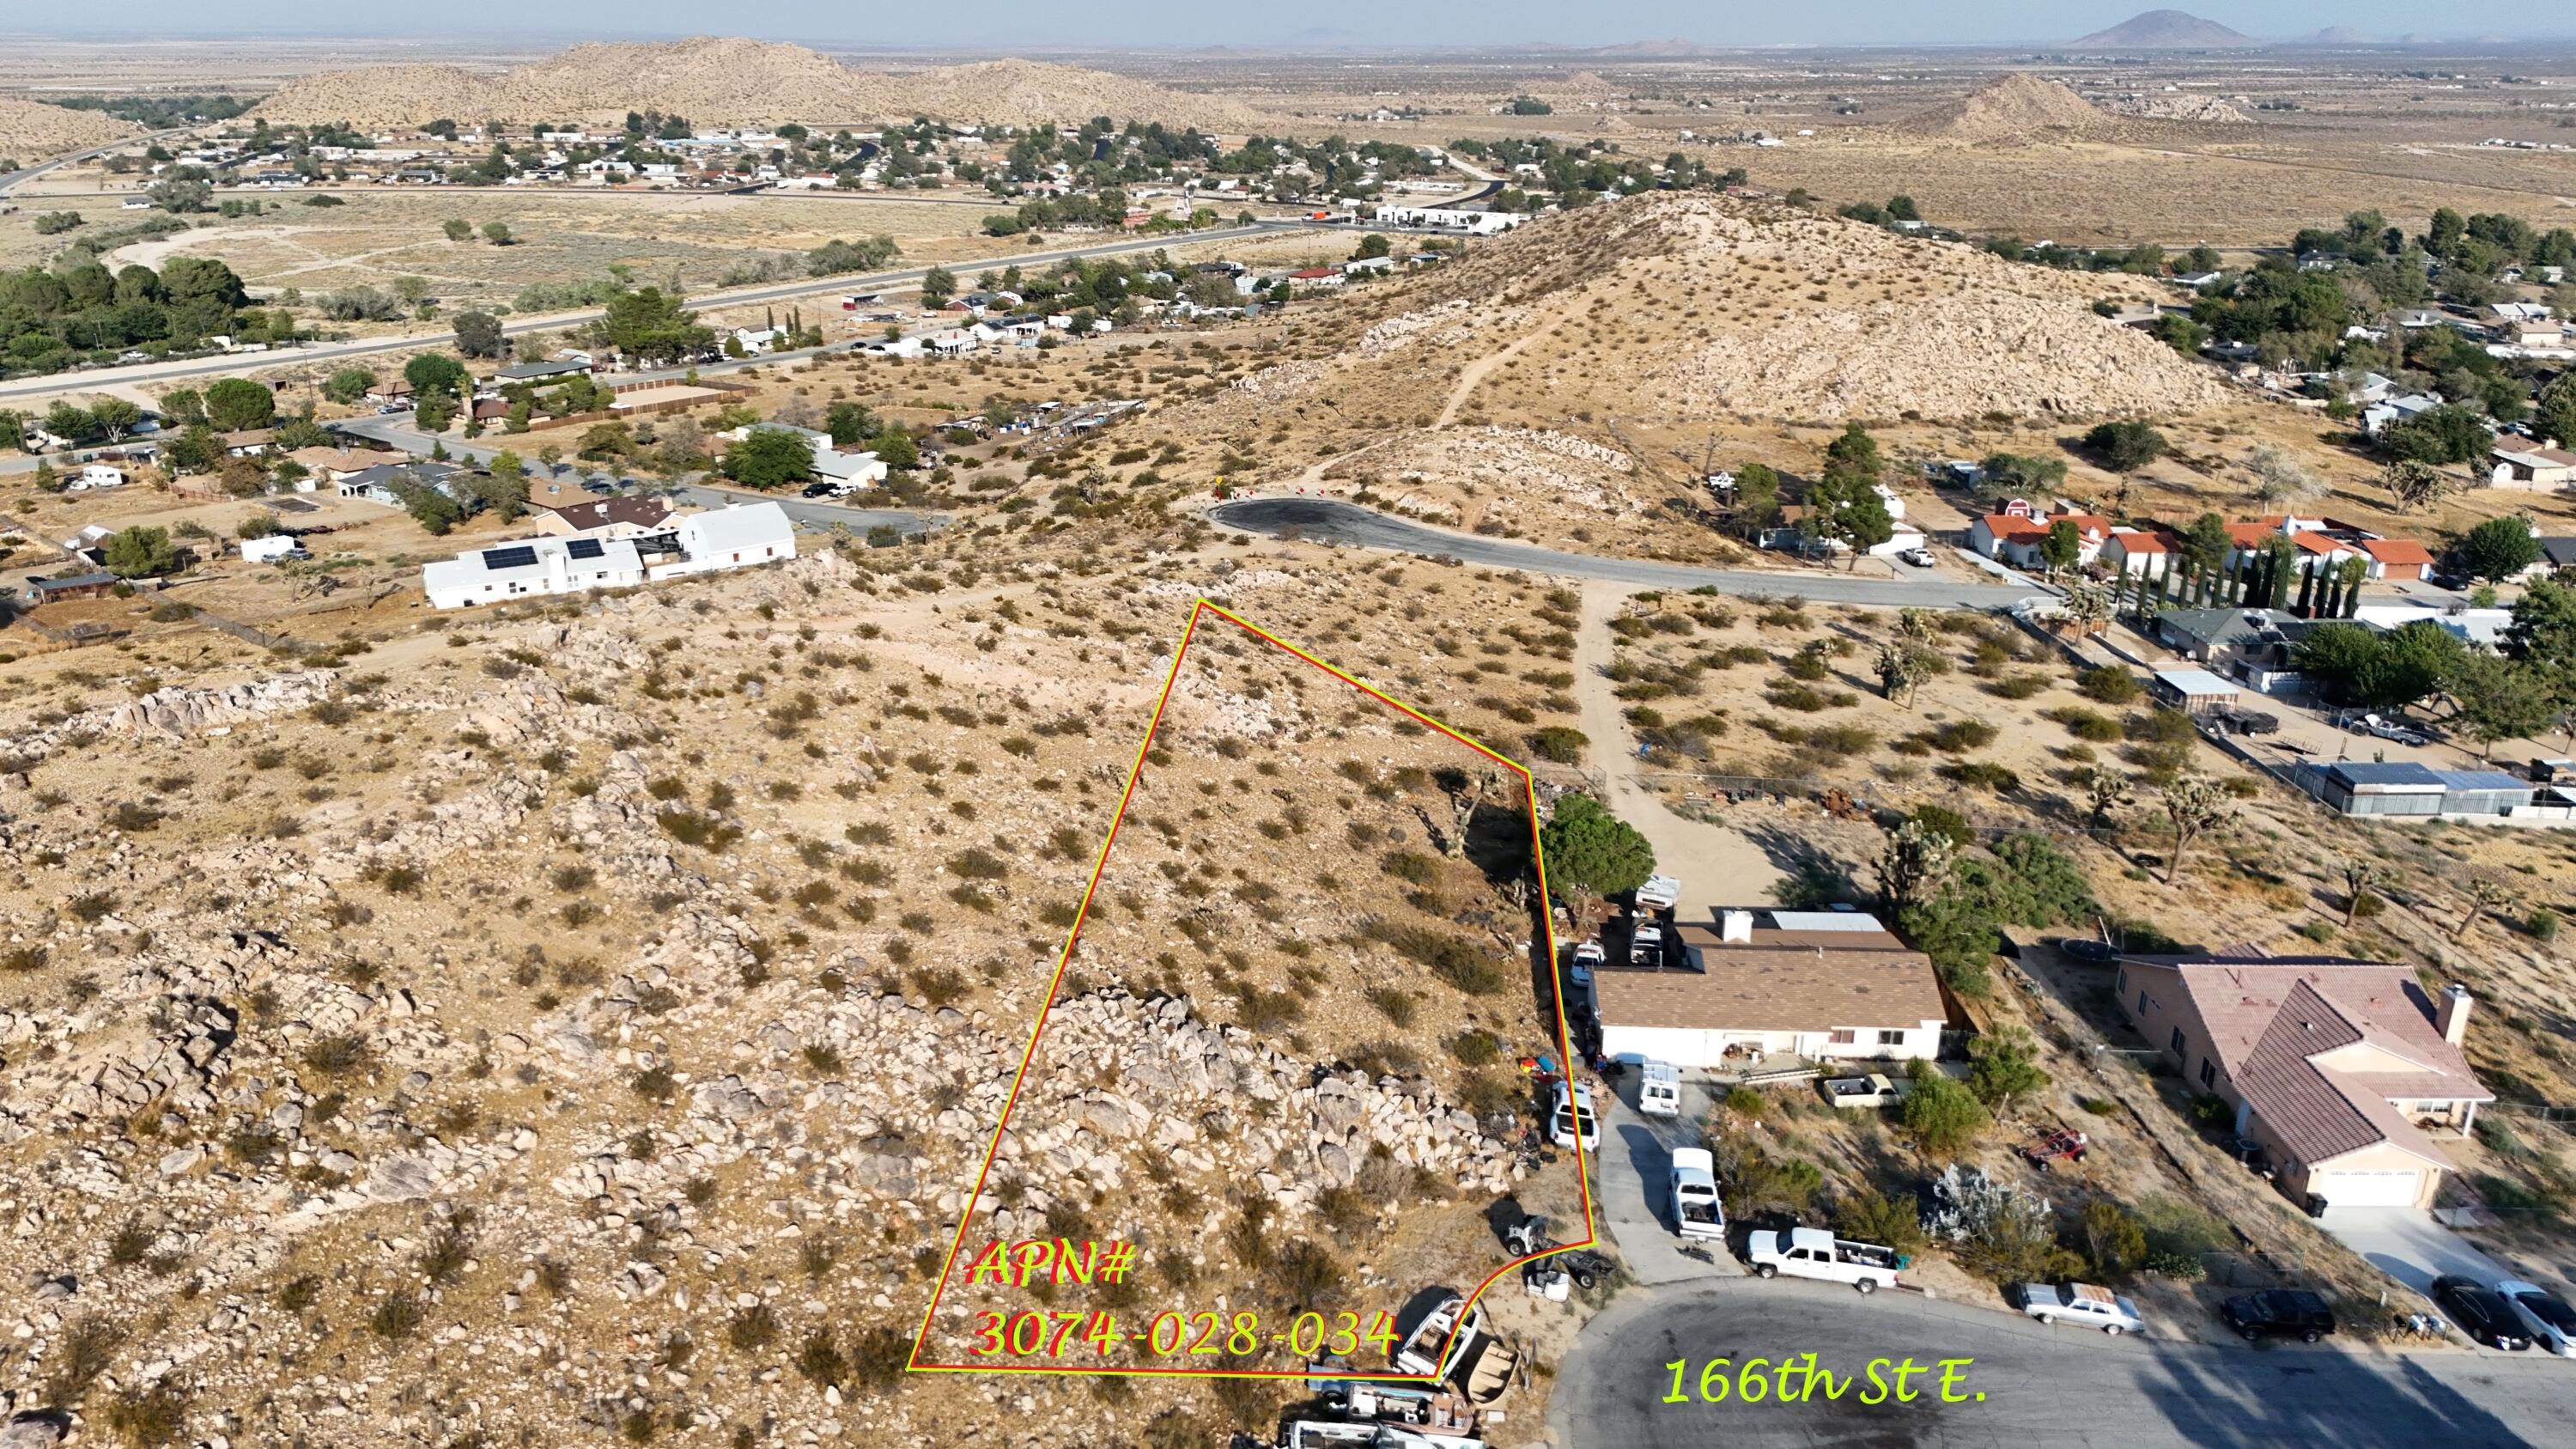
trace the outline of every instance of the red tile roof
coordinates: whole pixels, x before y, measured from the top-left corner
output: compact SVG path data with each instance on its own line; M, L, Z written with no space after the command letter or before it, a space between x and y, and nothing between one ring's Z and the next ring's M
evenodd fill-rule
M2382 538L2362 541L2360 546L2373 558L2384 564L2414 565L2431 565L2435 558L2424 545L2414 539Z
M2171 548L2164 539L2157 535L2140 531L2119 531L2114 534L2112 541L2117 542L2126 553L2144 555L2170 553Z

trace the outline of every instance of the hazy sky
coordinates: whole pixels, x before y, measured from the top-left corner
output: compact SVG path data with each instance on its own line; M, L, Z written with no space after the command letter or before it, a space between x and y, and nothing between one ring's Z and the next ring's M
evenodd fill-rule
M714 7L697 0L448 0L421 7L354 7L341 0L266 0L238 23L199 0L123 0L109 21L81 21L31 3L0 19L0 33L48 33L58 23L65 35L136 34L436 34L470 43L476 37L616 38L714 32L828 45L928 45L1000 52L1026 46L1273 45L1307 28L1344 29L1363 41L1394 45L1476 46L1541 41L1587 46L1677 36L1713 45L2003 43L2070 39L2152 7L2153 0L1809 0L1795 5L1714 5L1702 0L1419 0L1409 4L1352 4L1347 0L1243 9L1196 0L990 0L955 11L928 5L852 5L843 0L736 0ZM2459 0L2433 7L2391 0L2213 0L2178 7L2260 38L2292 37L2334 24L2381 36L2568 35L2576 25L2527 0Z

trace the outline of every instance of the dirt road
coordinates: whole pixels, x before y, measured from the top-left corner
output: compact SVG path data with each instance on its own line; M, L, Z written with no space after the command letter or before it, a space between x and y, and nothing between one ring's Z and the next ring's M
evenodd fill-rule
M1636 778L1636 744L1605 672L1612 659L1612 637L1607 623L1634 588L1596 581L1583 586L1576 666L1580 728L1590 741L1590 764L1606 776L1604 806L1639 830L1654 847L1659 871L1681 879L1677 918L1685 922L1711 920L1718 906L1764 905L1769 903L1769 887L1784 876L1765 853L1737 830L1677 817Z

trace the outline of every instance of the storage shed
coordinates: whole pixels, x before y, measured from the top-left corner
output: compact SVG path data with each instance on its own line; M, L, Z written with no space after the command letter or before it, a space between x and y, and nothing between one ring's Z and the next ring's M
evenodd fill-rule
M2239 688L2211 671L2200 669L2157 670L2151 681L2150 694L2158 702L2191 714L2221 713L2233 707L2240 693Z

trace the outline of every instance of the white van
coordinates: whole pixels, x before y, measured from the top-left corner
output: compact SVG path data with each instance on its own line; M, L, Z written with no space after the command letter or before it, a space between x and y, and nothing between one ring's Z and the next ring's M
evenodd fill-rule
M1638 1110L1643 1114L1676 1118L1680 1113L1680 1080L1677 1068L1671 1064L1649 1061L1642 1065L1638 1097Z

